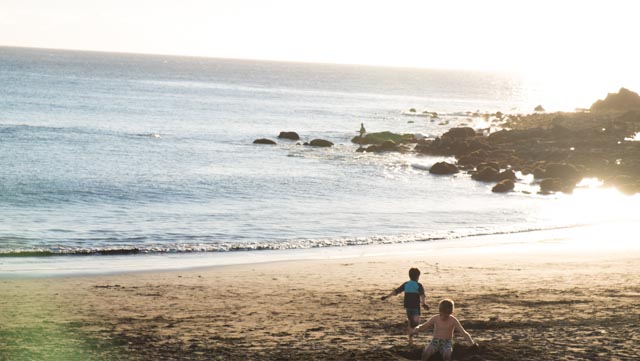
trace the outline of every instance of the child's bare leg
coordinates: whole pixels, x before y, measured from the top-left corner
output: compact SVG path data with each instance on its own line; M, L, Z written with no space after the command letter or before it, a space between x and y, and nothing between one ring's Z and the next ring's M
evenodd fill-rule
M413 345L413 330L415 326L419 325L420 321L420 315L413 315L408 317L408 323L407 332L409 340L409 345Z
M436 349L429 344L429 345L426 346L422 354L421 359L423 361L428 361L431 356L436 352Z
M444 351L443 358L444 361L451 361L452 359L452 350L450 349L446 349L448 350Z

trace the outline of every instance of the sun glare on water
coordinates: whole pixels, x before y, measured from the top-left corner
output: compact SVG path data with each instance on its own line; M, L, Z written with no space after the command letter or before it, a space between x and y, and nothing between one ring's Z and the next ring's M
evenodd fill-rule
M569 195L558 195L558 205L551 208L551 217L566 224L589 225L595 227L587 227L599 231L588 231L578 237L580 247L617 247L622 248L637 247L637 225L640 220L637 211L640 205L640 196L636 195L632 196L626 195L614 188L603 187L603 182L595 178L585 178L578 184L573 194Z

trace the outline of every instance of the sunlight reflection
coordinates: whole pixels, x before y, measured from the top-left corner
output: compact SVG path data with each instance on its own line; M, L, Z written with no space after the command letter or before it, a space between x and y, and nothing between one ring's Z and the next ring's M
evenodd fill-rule
M638 132L634 134L634 136L626 138L625 137L625 141L640 141L640 132Z
M599 224L615 222L628 222L633 223L640 199L638 196L628 196L623 194L614 188L601 188L602 182L594 178L590 178L583 180L571 195L558 195L558 206L552 208L552 213L553 219L570 223L593 224Z

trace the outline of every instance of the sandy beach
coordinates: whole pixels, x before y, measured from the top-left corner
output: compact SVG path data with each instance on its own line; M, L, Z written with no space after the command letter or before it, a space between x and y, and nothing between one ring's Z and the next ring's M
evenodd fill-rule
M543 238L527 245L506 243L474 247L442 246L409 251L403 254L351 258L264 263L179 271L80 277L0 280L0 360L353 360L414 360L420 358L421 347L431 338L427 333L417 336L417 346L407 346L402 295L382 302L379 297L407 280L407 270L412 266L422 269L421 282L426 288L428 302L434 310L439 300L447 296L456 302L456 315L480 346L477 351L466 346L462 338L456 338L454 360L637 360L640 355L640 251L632 242L614 247L604 245L576 247L578 240Z

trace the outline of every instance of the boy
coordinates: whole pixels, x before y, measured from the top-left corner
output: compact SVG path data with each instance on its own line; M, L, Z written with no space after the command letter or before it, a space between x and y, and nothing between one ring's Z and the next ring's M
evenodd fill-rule
M409 344L413 345L413 328L417 326L420 322L420 304L428 311L429 307L425 301L425 292L423 286L418 281L421 273L419 269L415 268L410 268L409 273L410 281L405 282L399 287L391 292L387 295L381 297L382 301L390 297L398 294L404 292L404 307L405 307L408 320L407 332L409 340Z
M414 328L413 332L417 333L420 329L427 328L434 326L434 332L432 341L426 346L422 354L422 360L427 361L436 352L440 352L443 357L443 360L448 361L452 360L452 340L455 329L462 334L464 338L475 346L477 346L470 335L462 326L455 316L452 315L454 310L454 302L449 299L445 299L439 302L439 314L432 317L425 323L419 325Z

